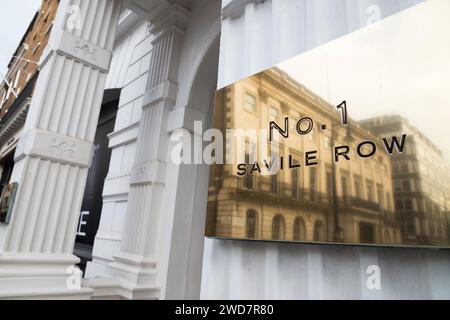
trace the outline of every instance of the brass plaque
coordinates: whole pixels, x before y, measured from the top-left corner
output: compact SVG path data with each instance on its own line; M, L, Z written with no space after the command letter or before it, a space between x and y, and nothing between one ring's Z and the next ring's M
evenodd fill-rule
M215 141L222 139L223 143L218 144L210 174L207 212L206 235L210 237L253 240L398 246L416 246L449 247L450 219L449 121L450 111L450 43L442 41L437 35L450 28L450 7L439 1L433 5L407 10L390 18L230 85L218 91L215 98L215 112L213 122ZM420 31L417 27L418 20L433 22L421 24Z

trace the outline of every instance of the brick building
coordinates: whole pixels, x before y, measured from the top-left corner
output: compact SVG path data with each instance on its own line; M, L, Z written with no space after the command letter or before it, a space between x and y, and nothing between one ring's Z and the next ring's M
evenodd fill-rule
M8 65L8 70L2 83L0 89L0 119L5 115L16 100L39 69L39 62L49 39L53 25L59 3L59 0L44 0L40 8L36 13L33 18L19 45L13 54Z
M1 174L0 181L0 195L5 185L10 181L14 165L14 152L23 130L39 71L39 63L49 40L59 3L59 0L43 0L40 9L36 12L33 18L13 55L8 65L8 70L0 86L0 170Z

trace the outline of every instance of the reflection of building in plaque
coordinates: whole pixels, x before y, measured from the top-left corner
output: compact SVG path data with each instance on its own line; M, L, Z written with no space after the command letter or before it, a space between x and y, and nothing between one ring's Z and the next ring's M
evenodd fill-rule
M13 207L18 184L16 183L11 183L11 184L4 186L3 189L1 196L0 203L0 222L8 224L10 220Z
M271 240L390 244L400 244L401 239L400 228L394 213L391 167L389 158L381 144L373 157L364 159L357 156L356 152L358 143L369 140L378 144L380 139L353 121L346 127L341 125L340 115L335 108L278 69L273 68L231 85L217 92L214 127L221 129L268 129L271 120L281 125L289 117L290 138L279 140L279 155L287 160L291 155L293 164L301 164L300 168L290 169L286 167L275 175L250 174L240 177L237 173L237 160L232 164L212 166L211 171L206 232L207 236ZM249 137L245 143L245 163L254 163L262 143ZM311 133L303 136L296 133L297 120L308 116L314 120L314 128ZM350 145L350 160L333 161L333 146ZM305 167L305 153L317 150L318 166Z
M404 244L423 244L444 245L448 244L448 196L450 189L450 168L441 151L432 143L417 129L411 125L409 121L399 116L384 116L366 120L361 124L380 136L403 133L408 134L408 144L403 154L395 154L391 157L395 204L402 226L402 240Z

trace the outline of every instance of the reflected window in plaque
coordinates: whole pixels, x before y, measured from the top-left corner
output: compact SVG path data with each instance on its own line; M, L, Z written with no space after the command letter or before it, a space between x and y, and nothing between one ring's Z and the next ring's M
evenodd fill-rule
M297 199L299 196L299 172L298 168L293 168L291 172L291 186L292 198ZM294 160L293 162L294 166L298 165L298 161Z
M304 221L301 217L297 217L294 222L293 231L293 240L296 241L305 241L306 239L306 229Z
M269 109L269 122L272 121L279 122L279 112L277 108L273 106L270 106Z
M326 235L325 224L320 220L316 220L315 224L314 225L314 241L319 242L325 242L326 240Z
M317 189L316 181L317 183L316 174L316 168L311 168L309 169L310 179L310 191L309 198L310 196L310 201L313 202L316 200L316 187Z
M360 236L360 242L366 244L375 243L375 227L373 224L365 222L360 222L359 228Z
M256 104L256 98L252 95L248 93L245 94L245 99L244 106L245 110L250 111L248 112L256 113L257 109Z
M346 176L342 176L341 180L342 196L342 197L344 204L349 205L350 203L349 191L348 186L348 179Z
M250 211L247 211L246 220L246 237L249 239L256 239L257 237L256 231L257 227L257 215L256 211L252 210L248 210Z
M284 219L282 215L277 215L273 218L272 227L272 240L284 240L285 228L285 223Z
M329 203L331 204L333 201L333 179L332 172L331 170L327 170L327 198Z

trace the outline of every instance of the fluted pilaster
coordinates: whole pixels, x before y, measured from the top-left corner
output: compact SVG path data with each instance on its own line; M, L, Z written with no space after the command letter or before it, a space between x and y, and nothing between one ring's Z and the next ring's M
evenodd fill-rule
M39 278L36 283L42 283L48 270L36 268L36 265L47 264L53 275L59 274L53 288L51 280L46 290L64 290L65 280L61 275L65 272L59 267L67 268L77 261L72 255L77 223L88 170L92 155L93 145L106 77L111 59L116 27L121 7L121 0L99 0L95 1L79 0L63 0L60 4L50 40L41 63L41 70L24 129L25 134L20 141L15 154L16 165L14 169L12 180L18 182L19 186L10 224L3 232L3 240L0 244L0 295L9 289L14 290L14 285L25 287L18 276L16 282L10 281L3 287L2 280L12 268L21 266L24 277ZM80 24L73 25L67 22L77 13ZM58 260L57 266L51 264ZM8 266L2 269L2 264Z
M130 288L129 298L158 298L158 279L156 271L157 263L157 247L158 241L163 193L165 189L165 184L169 138L167 131L167 123L169 114L176 102L178 69L181 50L188 13L185 9L175 4L169 10L158 16L157 21L153 21L151 31L155 36L153 43L153 50L149 68L149 78L143 104L135 161L131 176L127 213L123 233L120 252L111 265L113 272L126 283L125 287ZM135 297L135 291L140 295Z

